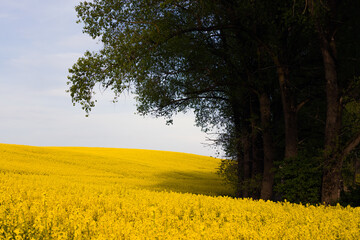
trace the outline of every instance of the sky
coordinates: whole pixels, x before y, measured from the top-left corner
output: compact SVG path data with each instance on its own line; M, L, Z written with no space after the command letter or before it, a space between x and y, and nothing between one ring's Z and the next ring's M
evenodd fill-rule
M174 118L174 125L167 126L164 119L149 116L145 117L136 114L136 103L132 95L124 94L116 104L112 102L113 93L109 90L97 95L98 102L89 117L85 117L85 113L79 105L73 106L70 96L66 93L68 70L86 50L98 50L102 44L82 33L82 24L76 24L77 19L75 7L80 1L70 0L0 0L0 143L19 144L37 146L72 146L130 148L160 150L191 153L209 156L215 156L215 149L208 147L205 134L195 125L193 113L179 114Z

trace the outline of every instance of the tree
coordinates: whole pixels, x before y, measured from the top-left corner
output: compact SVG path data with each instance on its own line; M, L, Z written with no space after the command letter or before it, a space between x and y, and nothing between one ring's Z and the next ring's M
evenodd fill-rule
M205 131L221 129L218 141L226 151L227 155L237 160L237 196L273 199L273 185L289 186L296 181L284 178L276 183L274 168L278 167L278 172L285 171L292 163L303 167L303 177L319 171L313 169L307 172L306 166L317 168L319 154L323 156L322 200L328 203L338 201L343 159L360 143L355 124L345 128L344 120L352 116L359 117L348 109L343 113L345 104L356 103L359 96L348 90L356 83L353 76L358 76L358 56L347 49L356 47L348 43L355 24L344 24L343 37L335 44L333 37L338 28L334 21L338 19L330 0L323 5L315 0L311 1L221 1L216 0L200 1L166 0L132 1L95 0L91 2L82 1L76 9L80 19L84 24L84 32L103 42L103 48L97 53L87 51L70 70L69 83L72 100L81 104L87 113L95 106L94 87L98 84L115 92L115 98L126 89L131 89L137 96L139 113L165 117L170 123L173 114L191 109L195 111L196 123ZM352 58L353 62L340 63L336 57L339 48L345 53L341 59ZM340 11L342 15L349 10L349 2ZM282 174L295 179L295 174Z
M88 113L94 105L93 96L93 89L96 83L100 83L104 88L111 87L117 95L125 88L132 86L140 104L138 110L142 113L153 113L158 116L170 117L174 112L181 111L191 108L195 110L198 125L206 130L211 126L224 126L234 132L239 170L239 178L241 182L249 177L250 168L249 149L248 141L242 137L247 127L244 123L249 117L249 112L241 110L247 105L246 76L243 71L238 69L240 55L231 54L231 51L241 51L240 47L234 47L238 42L237 33L230 30L228 19L213 16L206 8L215 9L213 5L204 5L200 2L175 1L171 2L151 1L133 4L129 1L113 3L109 1L96 1L92 3L83 2L77 9L85 24L85 31L95 38L101 36L105 47L98 53L87 52L70 71L70 91L74 102L79 102ZM246 152L242 151L247 144ZM247 161L242 157L247 155ZM243 197L243 192L237 194Z
M341 138L342 123L344 103L343 100L346 95L344 91L352 83L347 79L341 79L340 68L338 56L337 37L339 31L345 33L347 29L343 32L341 28L345 27L341 25L348 24L353 25L351 21L355 21L354 14L351 9L359 9L356 4L345 1L332 0L320 1L309 1L309 10L314 22L314 26L318 35L320 48L322 54L326 87L326 118L324 148L323 177L322 184L322 202L333 203L339 201L341 188L341 172L344 160L352 150L356 148L360 142L360 132L355 135L348 143L344 144ZM344 19L344 13L346 16L347 20Z
M261 196L264 200L272 197L273 174L272 170L275 153L270 129L271 123L271 99L275 99L274 92L268 92L264 89L273 89L273 72L267 76L261 69L269 67L269 58L274 66L270 72L276 69L283 107L285 128L285 157L294 157L297 153L297 109L293 87L289 80L289 64L286 57L288 49L284 48L289 38L289 27L282 20L285 6L280 1L272 5L263 0L258 3L229 1L209 1L205 3L201 1L148 1L139 3L131 1L96 1L81 3L77 8L80 17L85 24L84 31L94 38L100 37L105 47L98 53L86 52L84 57L79 59L70 71L71 95L74 102L79 102L88 113L94 105L93 88L97 82L105 88L111 87L117 95L125 88L133 87L138 95L139 106L138 110L142 113L153 113L157 116L171 117L172 113L190 108L195 110L197 123L206 130L211 126L223 126L232 133L238 167L238 196L248 196L247 190L240 186L258 173L250 174L257 165L265 165L257 169L264 169ZM256 134L256 126L250 120L254 112L258 112L262 131L263 161L255 161L256 149L255 139L251 145L250 141ZM269 17L276 15L275 20L269 23Z

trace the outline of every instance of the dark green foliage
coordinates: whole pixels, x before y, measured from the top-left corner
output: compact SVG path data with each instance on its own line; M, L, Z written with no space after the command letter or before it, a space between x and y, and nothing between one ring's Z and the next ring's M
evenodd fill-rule
M237 162L233 160L229 159L222 159L221 162L217 171L217 175L218 174L224 179L226 183L233 187L234 189L235 190L237 186L238 177L237 168Z
M296 203L310 203L314 204L320 202L321 184L321 175L320 158L312 157L315 155L300 153L297 158L289 158L277 163L277 168L273 170L275 170L276 176L275 174L276 180L275 191L281 196L282 200L286 199L288 201Z
M238 189L238 188L243 191L245 190L249 192L250 196L258 195L261 189L261 185L262 177L260 174L258 174L251 178L245 180L241 182L240 186L239 187L238 180L238 170L237 161L229 159L222 159L221 162L217 171L217 174L223 178L225 182L231 186L234 190Z
M359 157L360 153L359 149L357 149L351 153L344 161L342 172L342 190L346 193L357 188L360 183L360 159Z
M360 184L358 184L353 187L350 187L346 192L344 191L341 192L341 198L339 203L343 206L347 206L349 205L353 207L360 207Z

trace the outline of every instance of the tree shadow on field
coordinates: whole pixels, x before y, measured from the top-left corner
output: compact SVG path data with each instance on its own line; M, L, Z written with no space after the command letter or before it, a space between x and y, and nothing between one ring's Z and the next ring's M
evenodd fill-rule
M190 172L186 171L168 171L166 172L158 173L155 177L159 180L158 183L151 186L151 190L162 191L169 191L183 193L203 194L204 195L217 196L232 195L231 189L227 186L223 180L213 173L202 172L198 171L194 171Z

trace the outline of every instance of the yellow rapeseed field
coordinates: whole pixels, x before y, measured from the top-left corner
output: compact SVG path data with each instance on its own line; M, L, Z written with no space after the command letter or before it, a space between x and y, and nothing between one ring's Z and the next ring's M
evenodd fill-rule
M231 193L231 189L223 185L220 179L215 173L219 160L212 158L195 155L169 152L125 149L51 147L36 147L0 144L0 239L360 239L360 208L343 207L307 206L285 202L279 203L238 199L222 196Z

